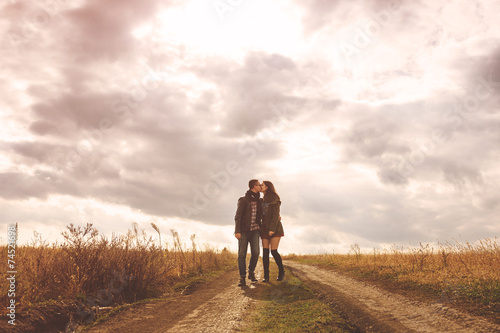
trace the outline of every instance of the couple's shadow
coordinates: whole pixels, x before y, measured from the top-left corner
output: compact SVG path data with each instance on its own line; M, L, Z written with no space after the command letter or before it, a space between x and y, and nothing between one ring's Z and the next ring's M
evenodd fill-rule
M260 277L257 282L251 282L247 280L246 286L237 287L243 291L243 296L248 297L252 299L261 301L264 300L273 300L282 298L292 286L288 282L286 277L284 281L277 282L274 280L270 280L270 282L262 282L262 277ZM276 279L276 277L273 278Z
M243 292L243 296L248 297L255 300L266 300L267 298L267 292L270 287L269 283L265 283L261 282L263 280L261 279L260 278L258 282L253 282L247 281L247 285L239 287Z

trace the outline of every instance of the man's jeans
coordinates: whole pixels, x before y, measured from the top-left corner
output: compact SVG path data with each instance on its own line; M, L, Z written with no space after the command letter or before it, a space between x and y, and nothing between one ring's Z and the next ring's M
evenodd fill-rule
M250 243L251 256L249 266L249 272L253 272L258 262L260 249L259 242L260 230L255 231L241 232L241 237L238 241L238 266L241 279L246 277L246 258L248 243Z

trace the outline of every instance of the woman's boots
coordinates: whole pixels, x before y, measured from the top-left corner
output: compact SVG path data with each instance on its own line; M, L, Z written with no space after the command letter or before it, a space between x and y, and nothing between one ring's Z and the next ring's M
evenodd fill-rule
M278 267L279 271L277 281L283 281L285 276L285 273L281 257L277 250L272 250L270 251L269 249L263 248L263 262L264 276L264 280L261 282L269 282L269 253L271 252L272 255Z
M270 253L269 249L263 248L263 261L264 275L264 279L262 282L266 283L269 282L269 253Z
M278 266L279 270L277 281L283 281L284 277L285 277L285 273L281 257L277 250L276 248L276 250L272 250L271 253L275 261Z
M278 276L277 281L283 281L285 277L285 272L284 270L280 270Z

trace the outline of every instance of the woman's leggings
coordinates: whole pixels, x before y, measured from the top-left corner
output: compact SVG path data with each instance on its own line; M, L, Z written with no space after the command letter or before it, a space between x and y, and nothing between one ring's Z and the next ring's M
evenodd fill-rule
M269 279L269 255L270 251L269 248L263 248L263 259L264 277L265 279Z
M280 272L282 272L284 270L281 257L276 248L275 250L271 250L271 253L275 261L278 266Z

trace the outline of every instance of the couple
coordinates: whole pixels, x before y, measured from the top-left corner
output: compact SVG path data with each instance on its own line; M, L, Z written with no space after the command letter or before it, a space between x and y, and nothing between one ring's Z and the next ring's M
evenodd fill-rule
M280 240L284 235L280 214L280 197L276 192L273 184L268 181L263 181L261 185L258 180L254 179L249 181L249 189L243 197L239 198L235 218L235 236L238 240L238 264L240 276L240 281L238 286L245 286L246 270L246 258L248 243L250 243L251 255L248 271L249 271L248 278L253 282L257 282L254 271L258 261L259 255L259 235L262 239L263 255L264 278L263 282L269 282L269 253L271 247L271 253L279 269L278 281L283 281L285 274L281 257L277 251ZM263 200L260 197L260 191L264 194Z

